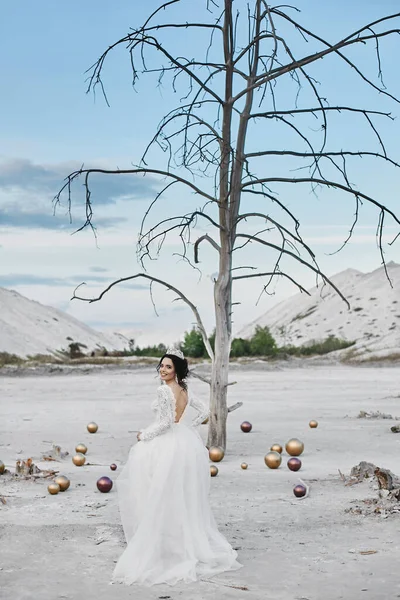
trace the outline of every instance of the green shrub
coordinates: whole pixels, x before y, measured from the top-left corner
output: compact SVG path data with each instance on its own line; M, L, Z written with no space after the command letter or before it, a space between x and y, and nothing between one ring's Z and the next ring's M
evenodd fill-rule
M268 327L256 326L255 332L250 340L250 351L251 355L256 356L272 356L276 355L278 349L275 340L271 334Z
M231 350L230 357L238 357L249 356L251 352L250 341L242 338L234 338L231 345Z
M185 332L183 344L181 346L182 351L185 356L189 357L198 358L206 356L207 353L202 336L200 332L197 328L193 328L190 332Z
M69 344L69 358L73 359L80 358L84 357L85 356L81 349L83 348L87 349L87 346L81 343L77 342L73 342Z
M1 366L10 365L18 365L23 363L24 359L20 357L15 354L13 354L6 352L0 352L0 368Z
M345 349L354 345L355 341L349 341L338 338L333 335L331 335L324 340L297 347L293 346L288 346L279 348L279 352L289 355L298 356L324 355L334 351Z
M59 359L52 355L38 354L34 354L36 355L28 355L27 359L32 362L44 364L45 363L59 363L62 361Z

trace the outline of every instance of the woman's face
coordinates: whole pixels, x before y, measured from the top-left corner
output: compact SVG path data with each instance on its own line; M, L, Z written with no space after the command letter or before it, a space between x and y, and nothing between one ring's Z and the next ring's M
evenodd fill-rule
M175 379L175 370L174 365L171 359L166 357L164 357L161 363L159 372L162 382L163 380L166 384L167 383Z

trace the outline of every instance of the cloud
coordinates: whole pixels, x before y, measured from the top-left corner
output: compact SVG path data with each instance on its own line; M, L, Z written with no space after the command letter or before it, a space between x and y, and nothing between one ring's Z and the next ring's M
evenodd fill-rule
M85 222L79 223L71 223L67 215L58 213L54 214L49 206L48 211L38 208L37 212L23 210L18 206L11 204L2 209L0 200L0 227L24 228L53 230L56 229L70 229L72 233ZM95 227L111 227L127 221L124 217L97 217L94 222Z
M97 266L93 266L89 268L89 271L92 272L98 273L107 272L110 270L108 269L103 267Z
M0 275L0 286L8 288L22 286L34 285L56 287L75 287L84 282L89 285L100 284L105 286L111 283L113 279L107 276L77 275L70 277L58 277L44 276L32 274L16 273L10 273L12 274ZM137 283L124 282L117 286L122 287L132 290L147 290L148 286Z
M52 200L61 188L67 175L81 165L64 164L46 165L36 164L28 160L16 159L0 162L0 227L57 229L69 227L75 229L84 223L70 224L68 208L68 195L66 191L61 198L62 205L58 205L54 215ZM90 179L91 199L94 207L114 207L118 201L128 202L153 197L157 192L157 183L154 178L139 176L94 174ZM82 179L78 179L71 185L72 214L80 212L85 204L85 192ZM127 221L125 216L96 216L95 225L109 227ZM84 214L79 218L84 220Z

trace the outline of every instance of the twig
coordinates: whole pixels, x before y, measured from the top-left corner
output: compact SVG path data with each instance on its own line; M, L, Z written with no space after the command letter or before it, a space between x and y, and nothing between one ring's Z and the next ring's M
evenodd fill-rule
M237 402L236 404L229 406L227 410L229 414L231 412L232 412L237 409L241 407L243 404L243 402Z
M215 584L216 585L220 585L234 589L242 590L245 591L249 591L249 588L246 586L241 586L232 584L228 584L223 582L210 580L211 579L202 579L202 581Z

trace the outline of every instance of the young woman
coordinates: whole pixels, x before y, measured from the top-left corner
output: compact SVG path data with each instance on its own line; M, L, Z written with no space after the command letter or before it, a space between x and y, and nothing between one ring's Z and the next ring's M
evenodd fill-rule
M121 518L127 545L114 570L113 581L129 584L135 583L149 586L154 584L167 583L172 585L179 581L190 582L228 570L240 568L236 553L218 529L211 511L208 498L210 477L208 453L196 428L208 417L209 412L202 403L191 394L187 387L188 364L180 350L168 349L157 367L162 383L157 390L157 398L151 405L157 416L152 424L137 434L138 442L130 451L128 460L117 481L117 486ZM197 416L189 422L186 417L190 406L197 411Z

